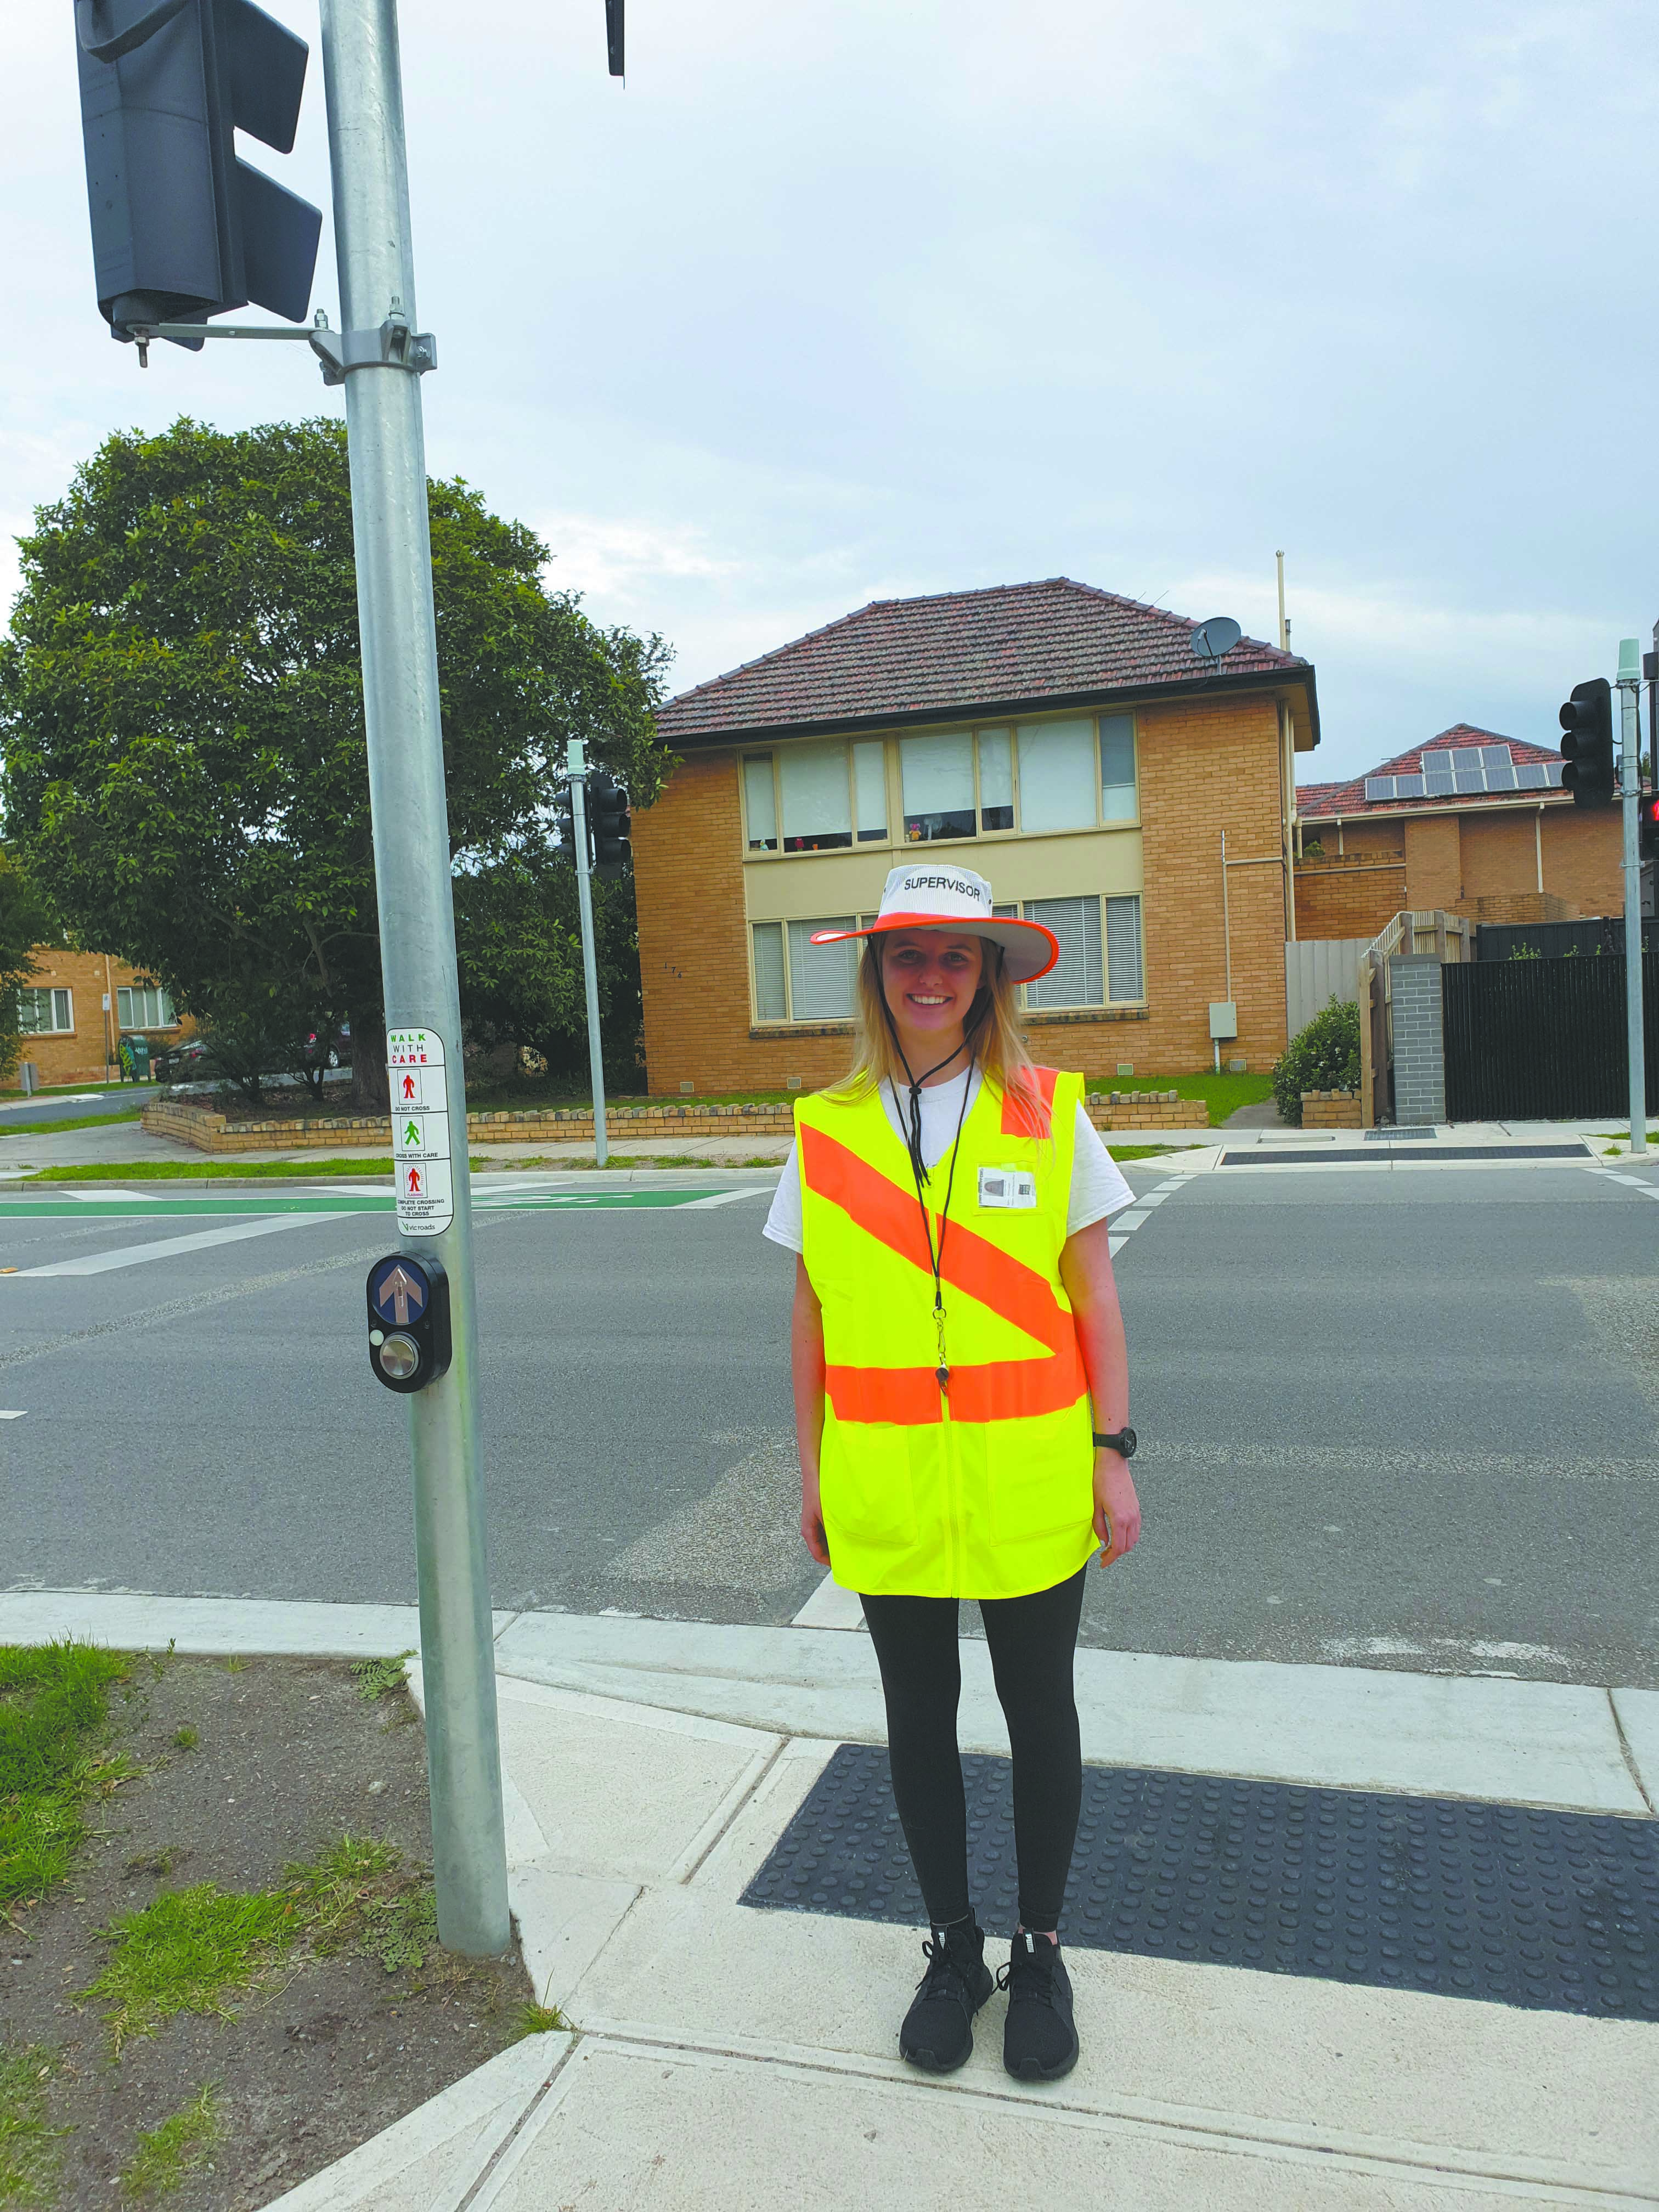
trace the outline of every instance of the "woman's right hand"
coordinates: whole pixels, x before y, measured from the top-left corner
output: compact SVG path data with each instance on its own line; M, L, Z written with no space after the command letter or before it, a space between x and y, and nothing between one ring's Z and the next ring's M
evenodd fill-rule
M827 1569L830 1561L821 1505L819 1481L816 1472L811 1473L803 1468L801 1479L802 1503L800 1526L803 1540L814 1560Z

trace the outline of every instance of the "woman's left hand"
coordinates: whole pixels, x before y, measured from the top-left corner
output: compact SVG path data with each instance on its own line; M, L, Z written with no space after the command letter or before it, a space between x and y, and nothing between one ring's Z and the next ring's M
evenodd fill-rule
M1095 1531L1103 1547L1097 1564L1103 1566L1112 1564L1134 1547L1140 1535L1140 1508L1127 1459L1108 1448L1097 1448L1094 1459Z

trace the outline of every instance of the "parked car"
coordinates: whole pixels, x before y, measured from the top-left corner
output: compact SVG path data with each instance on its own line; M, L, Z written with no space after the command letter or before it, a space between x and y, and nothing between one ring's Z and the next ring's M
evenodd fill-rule
M204 1066L209 1049L206 1038L196 1036L163 1048L151 1057L151 1072L156 1079L164 1083L189 1081L204 1077L207 1072Z
M341 1023L337 1031L313 1030L307 1035L305 1048L305 1056L308 1061L314 1061L322 1055L328 1068L350 1067L351 1062L350 1026L349 1022Z

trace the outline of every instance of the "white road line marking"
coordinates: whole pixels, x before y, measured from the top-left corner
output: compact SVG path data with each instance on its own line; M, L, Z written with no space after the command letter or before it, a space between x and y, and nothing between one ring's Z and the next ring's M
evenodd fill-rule
M790 1625L826 1630L861 1631L865 1626L860 1597L855 1593L846 1589L834 1581L832 1575L827 1574L793 1618Z
M26 1417L26 1408L18 1410L0 1410L0 1420L11 1420Z
M1115 1218L1113 1225L1115 1231L1124 1233L1130 1232L1142 1225L1148 1217L1145 1212L1138 1210L1140 1202L1137 1200L1137 1210L1124 1212Z
M337 1215L297 1213L254 1218L187 1235L88 1255L70 1261L21 1270L11 1279L88 1276L176 1256L236 1241L343 1218Z
M689 1211L710 1209L745 1199L763 1195L770 1197L772 1192L762 1187L715 1193L688 1202L684 1206L665 1210Z
M1109 1256L1115 1257L1127 1241L1127 1237L1111 1236L1109 1239Z

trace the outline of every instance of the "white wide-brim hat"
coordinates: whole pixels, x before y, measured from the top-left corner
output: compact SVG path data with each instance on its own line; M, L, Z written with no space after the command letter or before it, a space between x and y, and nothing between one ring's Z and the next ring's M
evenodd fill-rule
M1056 937L1041 924L994 915L992 888L981 877L967 869L933 863L911 863L891 869L886 879L877 921L862 929L814 932L812 944L830 944L902 930L930 929L957 934L977 934L1001 948L1007 972L1013 982L1024 983L1046 974L1057 963L1060 949Z

